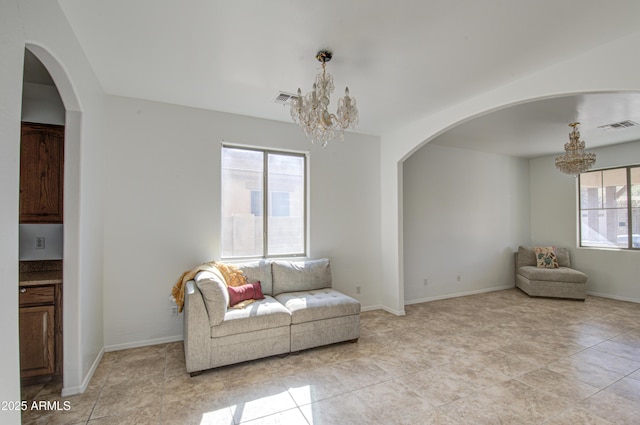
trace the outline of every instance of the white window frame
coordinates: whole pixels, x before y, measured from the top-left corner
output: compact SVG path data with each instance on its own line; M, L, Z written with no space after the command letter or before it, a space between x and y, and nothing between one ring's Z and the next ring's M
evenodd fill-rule
M221 259L230 260L255 259L264 258L294 258L307 257L309 250L309 228L310 182L309 151L300 151L276 149L227 143L221 143L220 167L221 171L221 206L223 205L222 198L223 194L223 190L222 186L223 182L222 175L223 171L222 156L222 152L225 148L261 152L263 155L263 167L262 186L263 196L262 215L263 232L262 255L248 256L224 256L224 251L222 246L223 240L222 236L224 231L223 226L224 217L221 211L220 234L220 244ZM303 158L304 162L303 225L303 251L298 253L269 254L268 249L268 221L271 216L270 208L271 209L269 196L265 195L269 193L268 182L268 154L297 156Z
M640 163L633 165L629 165L592 170L578 175L577 186L578 198L577 202L578 210L578 245L580 248L599 249L606 249L640 251L640 247L633 245L634 235L633 228L634 222L632 213L634 208L632 196L631 177L631 169L640 168ZM581 178L583 174L587 174L593 172L605 172L612 170L625 170L626 174L626 185L627 205L625 206L627 219L626 223L627 231L627 246L616 246L606 247L595 245L586 245L583 243L582 224L582 214L586 211L603 211L609 209L605 207L597 208L582 208L582 201Z

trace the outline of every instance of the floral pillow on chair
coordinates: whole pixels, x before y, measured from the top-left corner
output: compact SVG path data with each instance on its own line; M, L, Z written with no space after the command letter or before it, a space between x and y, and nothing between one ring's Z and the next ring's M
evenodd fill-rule
M536 247L534 248L537 263L537 267L542 268L559 268L555 247Z

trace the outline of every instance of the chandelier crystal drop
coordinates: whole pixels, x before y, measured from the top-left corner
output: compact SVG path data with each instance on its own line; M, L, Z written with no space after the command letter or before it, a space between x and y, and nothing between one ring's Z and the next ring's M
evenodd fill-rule
M575 176L588 170L592 167L596 160L596 155L593 153L584 153L585 142L580 140L580 133L578 130L579 122L568 124L573 129L569 134L570 142L564 144L565 154L555 158L555 165L558 170L566 174L570 174Z
M354 129L358 122L358 112L355 99L349 95L349 88L345 87L345 96L338 100L338 107L335 114L329 113L328 109L331 94L334 90L333 77L326 70L326 63L331 60L333 54L329 51L319 51L315 57L322 65L321 71L316 77L312 91L303 96L299 87L296 96L292 99L291 112L292 119L301 126L306 136L311 139L312 143L319 142L324 148L329 140L338 139L344 142L344 130L350 127Z

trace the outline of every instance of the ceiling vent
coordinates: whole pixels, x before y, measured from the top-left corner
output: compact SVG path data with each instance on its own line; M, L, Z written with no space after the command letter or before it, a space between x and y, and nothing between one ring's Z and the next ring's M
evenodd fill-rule
M298 95L289 93L283 92L278 93L278 94L274 100L274 103L279 104L288 105L286 104L291 104L292 100L296 99Z
M638 123L635 122L630 120L625 120L627 121L623 121L599 126L597 127L606 131L615 131L624 129L632 127L638 126Z

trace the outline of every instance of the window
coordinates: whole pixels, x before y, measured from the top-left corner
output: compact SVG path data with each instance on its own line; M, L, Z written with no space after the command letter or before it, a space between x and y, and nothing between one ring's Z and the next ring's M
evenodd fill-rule
M305 256L306 238L306 154L226 146L222 147L222 258L289 256Z
M583 173L579 175L580 246L589 247L604 247L630 249L640 249L640 166L630 166Z
M272 202L271 203L271 215L274 217L285 217L289 216L290 205L289 196L289 192L272 192L271 195Z

